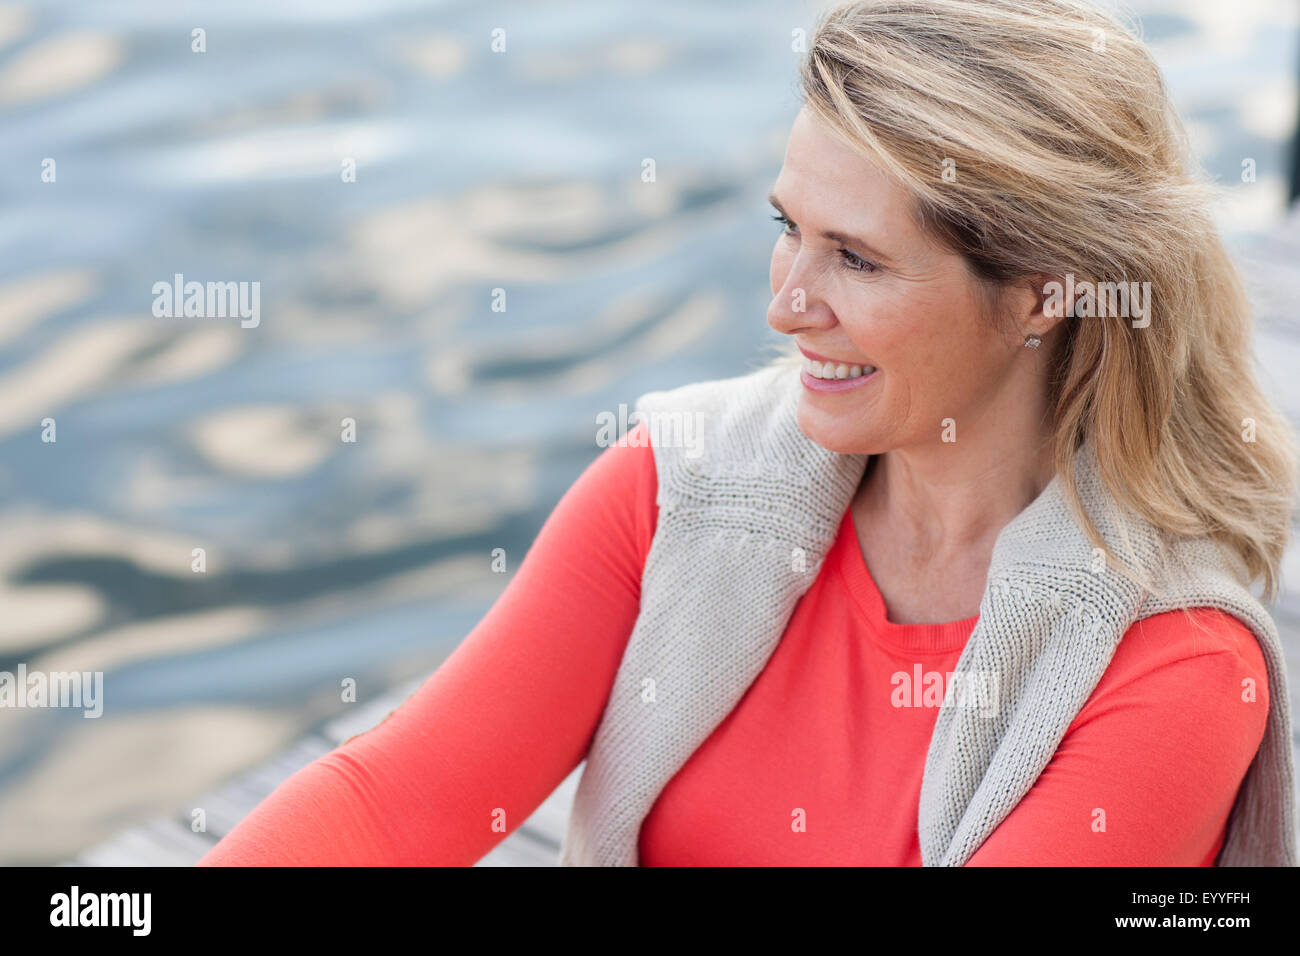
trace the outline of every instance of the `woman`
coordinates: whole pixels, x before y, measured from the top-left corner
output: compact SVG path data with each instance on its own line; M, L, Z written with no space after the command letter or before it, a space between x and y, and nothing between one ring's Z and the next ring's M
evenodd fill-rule
M1206 195L1149 52L1116 21L1075 0L864 0L828 12L802 68L804 98L771 199L782 227L772 257L770 323L802 353L743 377L643 396L636 430L600 456L559 503L504 595L452 656L387 721L295 774L203 859L203 863L475 863L587 758L561 857L564 864L1291 865L1295 857L1289 705L1277 629L1249 587L1274 595L1294 497L1294 451L1287 428L1251 379L1248 304L1206 209ZM685 415L704 424L699 443L681 441Z

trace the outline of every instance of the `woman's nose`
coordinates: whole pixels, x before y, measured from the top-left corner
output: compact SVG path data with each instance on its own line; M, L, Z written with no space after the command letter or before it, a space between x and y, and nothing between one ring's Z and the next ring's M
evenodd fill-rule
M834 315L832 310L818 298L813 277L807 267L806 257L798 253L793 259L781 285L777 290L770 303L767 316L769 324L774 330L787 334L794 334L802 330L813 328L825 328L834 324Z

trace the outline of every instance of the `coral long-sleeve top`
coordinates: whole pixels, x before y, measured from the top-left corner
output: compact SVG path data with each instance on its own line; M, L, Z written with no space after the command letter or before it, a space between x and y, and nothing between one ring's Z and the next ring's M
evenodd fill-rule
M645 430L641 427L594 460L554 509L516 573L487 615L410 699L380 724L293 774L200 861L200 865L470 865L517 827L583 759L594 735L639 608L641 574L657 520L655 467ZM837 539L763 672L663 790L640 829L641 865L919 865L918 803L927 748L938 712L914 686L951 673L977 619L921 626L890 622L846 511ZM1213 865L1238 788L1262 739L1269 706L1266 664L1251 630L1223 611L1201 608L1148 617L1126 632L1110 665L1035 784L967 865Z

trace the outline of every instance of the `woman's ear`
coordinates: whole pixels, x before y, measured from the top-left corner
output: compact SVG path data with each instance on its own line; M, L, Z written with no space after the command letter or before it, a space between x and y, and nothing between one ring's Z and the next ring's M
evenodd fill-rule
M1074 305L1066 299L1072 292L1064 277L1044 273L1032 276L1027 280L1033 292L1033 297L1028 312L1020 316L1026 333L1042 337L1068 315Z

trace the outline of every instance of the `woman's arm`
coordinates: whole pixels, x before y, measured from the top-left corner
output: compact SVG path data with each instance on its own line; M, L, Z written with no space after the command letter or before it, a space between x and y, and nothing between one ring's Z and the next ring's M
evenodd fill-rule
M1240 784L1262 740L1269 708L1267 670L1259 644L1246 626L1224 612L1198 608L1191 613L1207 630L1191 627L1180 611L1157 615L1135 624L1125 635L1108 670L1034 786L970 860L968 865L1059 866L1198 866L1211 862ZM1249 686L1253 681L1255 700L1242 699Z
M355 737L288 778L200 861L199 865L471 865L508 835L492 828L503 810L507 832L513 832L584 758L600 718L639 608L641 573L656 521L654 462L643 425L627 436L647 444L611 446L588 467L551 513L513 579L485 617L418 691L376 728Z

